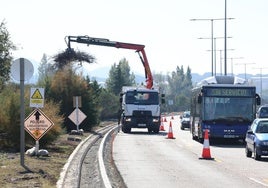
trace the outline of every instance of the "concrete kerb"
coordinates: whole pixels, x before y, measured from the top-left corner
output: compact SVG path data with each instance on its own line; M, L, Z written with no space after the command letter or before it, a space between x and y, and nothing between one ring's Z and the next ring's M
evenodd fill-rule
M104 138L103 138L98 152L99 166L101 174L105 188L112 188L111 182L110 181L107 175L106 169L104 163L103 156L103 152L104 146L107 140L108 136L110 136L116 129L120 129L118 128L120 127L116 126L114 128L109 131L109 132L105 134Z
M68 161L67 161L62 169L61 174L60 172L60 177L56 184L56 187L58 188L62 188L64 185L64 181L66 177L67 172L73 159L82 146L94 135L91 135L89 136L84 140L78 144L78 145L72 153L68 159ZM107 128L108 127L103 127L103 128L99 130L103 130Z

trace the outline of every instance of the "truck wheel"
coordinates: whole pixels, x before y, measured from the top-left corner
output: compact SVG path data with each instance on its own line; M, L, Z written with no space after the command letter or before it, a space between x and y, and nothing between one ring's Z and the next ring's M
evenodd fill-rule
M130 131L130 129L123 125L122 126L122 132L127 133L131 132Z
M198 136L197 139L198 142L203 143L204 143L204 138L202 138Z
M127 128L127 133L131 133L131 128Z
M126 133L125 127L123 125L121 128L122 132Z

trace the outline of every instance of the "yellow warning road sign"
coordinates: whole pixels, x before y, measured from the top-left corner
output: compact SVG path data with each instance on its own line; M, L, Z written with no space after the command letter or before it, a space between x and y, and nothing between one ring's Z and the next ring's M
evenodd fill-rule
M42 93L41 95L39 88L38 90L38 88L36 89L35 90L32 96L30 97L33 99L43 99Z
M31 88L30 101L30 107L41 108L43 108L44 104L44 88Z
M24 128L35 140L39 140L54 124L40 109L36 109L25 119L24 124Z

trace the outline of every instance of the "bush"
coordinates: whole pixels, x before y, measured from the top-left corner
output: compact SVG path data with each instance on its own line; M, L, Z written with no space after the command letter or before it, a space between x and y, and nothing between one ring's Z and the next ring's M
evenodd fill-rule
M0 95L0 125L0 129L2 133L2 135L6 135L1 139L2 141L0 148L1 146L1 149L8 148L12 150L18 150L20 146L20 137L17 135L20 135L20 108L19 95L15 92L17 91L12 91L12 88L8 87L6 87Z
M56 104L50 101L51 102L46 102L43 109L42 110L44 113L54 124L48 132L41 138L39 142L40 146L45 146L48 144L49 144L57 139L59 135L65 132L62 128L64 119L64 117L59 115L60 111L59 108L59 104Z
M17 85L8 85L0 94L0 149L4 149L12 151L18 151L20 148L20 92ZM62 131L61 124L62 126L63 118L58 115L59 109L59 105L52 103L48 101L45 105L45 107L42 111L53 121L55 125L46 134L42 139L42 144L43 142L48 144L55 140ZM28 86L25 90L25 101L24 99L25 107L25 118L30 114L33 109L29 107L29 101L30 89ZM34 139L25 131L25 141L26 145L34 143Z

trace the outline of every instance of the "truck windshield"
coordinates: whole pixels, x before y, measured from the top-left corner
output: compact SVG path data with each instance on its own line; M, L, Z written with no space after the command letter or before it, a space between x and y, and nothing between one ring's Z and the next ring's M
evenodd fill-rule
M132 91L128 91L126 94L126 101L125 99L126 104L131 104L148 105L158 105L159 103L158 93L156 92L148 92Z

